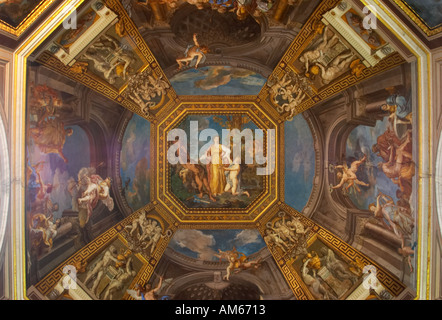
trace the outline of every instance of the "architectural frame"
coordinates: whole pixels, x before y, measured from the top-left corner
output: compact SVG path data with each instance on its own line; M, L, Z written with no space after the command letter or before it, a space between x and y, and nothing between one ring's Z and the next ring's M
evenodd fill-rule
M432 242L434 214L436 210L433 205L433 188L435 179L433 172L433 127L431 122L432 114L432 97L434 90L431 85L431 80L433 79L431 54L418 38L414 35L394 16L388 12L388 8L379 0L362 0L363 4L376 8L377 18L384 23L417 58L418 91L419 95L417 99L419 128L418 143L419 147L418 156L418 183L417 210L419 219L418 242L418 260L417 299L430 299L432 286L431 279L431 267L429 261L432 250ZM12 149L10 153L11 175L13 181L20 182L11 184L11 191L10 212L15 213L11 217L11 238L13 250L12 261L6 261L12 265L15 270L11 285L10 299L26 299L26 286L25 225L24 216L25 172L22 166L25 158L25 120L26 74L27 58L45 39L46 35L54 31L84 0L74 0L67 3L66 1L57 8L51 18L33 32L14 53L12 65L13 77L13 87L12 114L10 123L16 125L10 130L11 138L10 145L20 146Z

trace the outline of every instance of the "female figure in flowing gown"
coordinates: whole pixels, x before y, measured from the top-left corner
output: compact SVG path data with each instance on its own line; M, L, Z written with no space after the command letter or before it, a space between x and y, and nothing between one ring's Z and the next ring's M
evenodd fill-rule
M224 168L223 159L226 157L227 151L219 142L219 138L217 135L213 140L214 142L207 151L206 157L211 160L207 166L208 172L208 178L211 191L213 196L220 195L224 192L226 185L226 178L224 172Z

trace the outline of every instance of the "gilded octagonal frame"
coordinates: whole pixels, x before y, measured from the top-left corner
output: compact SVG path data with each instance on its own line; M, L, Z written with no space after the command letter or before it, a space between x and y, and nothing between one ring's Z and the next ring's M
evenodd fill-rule
M151 157L155 160L153 170L154 181L152 183L152 189L151 196L154 204L162 207L184 225L197 223L203 224L205 228L223 226L227 225L231 228L235 226L243 228L254 224L262 214L268 211L269 207L283 201L283 181L280 181L281 171L284 167L283 154L283 123L266 112L256 102L249 100L245 97L237 97L234 101L220 102L215 100L207 101L200 101L196 100L180 102L171 110L157 115L157 117L152 123L151 136L152 142ZM205 116L230 115L247 115L257 127L265 132L269 129L275 129L275 170L271 175L263 176L263 191L244 208L189 208L180 201L170 190L170 168L166 157L168 148L167 133L174 128L189 115L201 115ZM264 155L268 154L266 149Z
M221 226L221 224L217 224L217 221L213 219L214 220L205 220L207 221L196 220L192 221L192 220L187 221L185 220L179 222L183 222L180 226L181 228L186 227L187 223L203 222L207 222L207 225L213 224L211 225ZM281 205L281 201L283 201L283 182L278 180L279 194L276 201L277 203L279 199L279 205ZM281 150L278 149L279 153L279 158L277 164L277 169L280 170L284 171L283 170L284 166L279 163L284 160L283 154L281 157ZM243 226L248 223L249 223L249 221L245 221L235 220L237 221L232 221L232 227L236 225L233 223L240 224ZM256 226L259 228L262 216L260 214L256 219L251 222L256 222ZM278 136L283 138L283 134L280 133L283 132L283 128L280 124L278 130ZM154 202L150 204L146 207L150 207L153 203L153 205L158 205L159 203L154 199L158 199L155 197L153 198ZM156 136L157 131L155 129L155 135L154 133L153 137L157 142L157 134ZM157 149L155 149L153 156L157 157ZM178 228L178 222L175 222L174 226ZM156 129L156 125L157 121L155 119L154 121L155 127ZM284 144L280 142L278 145L282 145ZM157 192L157 187L155 190L155 195ZM268 211L273 211L268 209L267 213L271 213ZM224 225L226 225L226 221L223 221ZM153 182L157 185L157 181ZM113 228L110 231L114 232ZM165 208L161 208L162 211ZM205 225L201 227L206 227L206 225ZM282 172L280 171L280 175ZM163 207L163 205L160 206Z

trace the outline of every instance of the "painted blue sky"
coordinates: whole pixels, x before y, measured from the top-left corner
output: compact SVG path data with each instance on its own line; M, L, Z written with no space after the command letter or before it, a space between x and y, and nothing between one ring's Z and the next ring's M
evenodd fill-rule
M73 130L72 136L66 138L66 141L63 149L63 153L70 161L66 164L66 168L69 174L70 175L75 177L77 175L81 168L88 167L90 166L90 142L88 137L85 131L81 127L77 126L70 126Z
M135 114L128 125L122 141L122 150L120 156L120 173L123 185L125 188L125 182L130 180L128 187L125 191L126 200L134 211L149 203L150 199L150 122Z
M372 146L377 143L377 138L386 131L388 124L388 118L384 118L384 121L377 121L376 127L359 126L352 131L347 140L346 152L347 162L349 165L355 159L359 159L363 157L363 153L367 154L367 161L365 167L364 165L365 170L359 170L358 173L359 180L363 181L370 184L369 188L361 187L362 192L356 194L352 191L349 195L350 198L358 208L365 210L368 209L368 205L375 202L378 193L381 192L390 196L396 201L397 200L396 191L399 188L381 171L383 170L377 168L377 164L383 161L382 159L371 152Z
M86 167L90 167L90 161L91 157L90 150L90 141L85 131L79 126L68 126L73 129L73 134L67 137L62 151L69 163L65 163L63 159L57 154L45 154L36 146L31 145L28 150L30 159L29 162L33 166L40 162L42 165L39 171L42 179L44 183L51 183L54 187L50 195L51 202L59 204L59 210L53 214L55 218L60 218L64 210L72 209L72 197L68 190L69 180L76 180L80 169Z
M192 68L178 74L170 79L172 85L178 95L256 95L259 93L266 82L265 78L259 74L245 69L226 66L208 66L196 69Z
M313 180L315 172L315 155L313 138L309 127L302 115L298 115L291 121L285 123L285 202L300 212L307 203L310 196L313 185Z
M236 230L192 230L183 229L176 232L169 245L174 250L191 257L208 261L218 261L218 258L213 256L213 254L218 253L218 248L223 251L230 250L235 246L238 251L243 253L247 256L257 252L266 246L264 241L258 231L254 229Z

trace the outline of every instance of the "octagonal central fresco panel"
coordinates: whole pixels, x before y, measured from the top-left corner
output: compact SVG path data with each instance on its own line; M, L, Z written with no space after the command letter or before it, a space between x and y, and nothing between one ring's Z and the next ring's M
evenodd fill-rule
M196 140L200 156L201 156L197 164L173 164L169 163L170 187L169 191L188 208L217 208L242 209L246 208L258 198L263 193L265 186L265 177L256 174L256 164L233 163L233 155L229 157L229 151L224 145L213 142L207 143L199 139ZM245 132L255 133L255 137L261 132L259 127L253 122L247 114L236 113L231 115L225 114L218 115L188 114L176 128L182 130L187 133L185 143L180 142L180 149L187 143L187 147L191 149L191 134L192 126L197 129L200 138L202 131L210 128L221 137L223 129L234 127ZM225 163L204 163L204 157L212 155L219 149L222 153L222 157ZM247 151L244 143L240 154L244 157ZM257 137L256 145L260 143L261 137Z
M158 164L156 170L157 180L156 191L159 202L181 221L192 222L196 221L207 222L252 222L278 199L279 190L277 178L279 169L278 156L279 152L277 143L280 127L254 103L200 103L182 103L172 112L159 121L156 127Z

